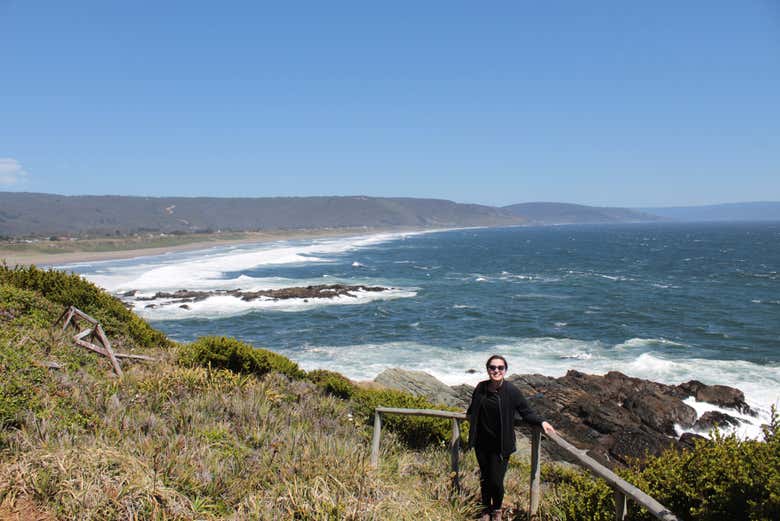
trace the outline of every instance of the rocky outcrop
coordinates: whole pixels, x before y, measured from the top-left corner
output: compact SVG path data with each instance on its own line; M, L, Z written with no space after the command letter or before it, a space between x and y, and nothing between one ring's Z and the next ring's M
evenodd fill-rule
M438 403L454 407L466 407L468 402L463 400L456 390L446 385L427 373L419 371L412 371L395 368L390 368L379 374L373 381L387 388L405 391L415 395L425 397L434 403Z
M145 307L154 307L162 305L183 304L201 301L213 296L233 296L245 301L250 301L258 299L280 300L289 299L329 299L344 296L356 298L356 292L377 292L386 291L390 288L376 286L354 285L334 284L330 285L312 285L304 287L295 287L254 291L230 290L199 291L182 289L175 292L158 292L151 296L143 297L135 297L136 301L169 300L163 304L149 305ZM131 297L137 295L137 289L122 294L123 297Z
M744 414L749 414L755 417L755 412L751 410L745 401L743 392L737 389L721 385L713 385L709 386L695 380L678 385L677 388L682 394L695 397L697 401L701 401L727 408L735 409Z
M603 376L592 375L570 370L564 377L552 378L539 375L513 375L509 379L523 391L534 408L551 422L563 435L588 452L591 456L607 465L625 465L631 460L659 454L668 447L680 447L686 445L678 439L675 427L707 429L707 423L697 424L697 413L682 401L690 396L722 406L734 408L745 413L751 412L740 390L724 386L708 386L699 382L689 382L675 386L630 377L618 372L610 372ZM713 421L724 421L719 417Z
M694 423L694 428L698 430L707 431L716 427L721 428L726 427L737 426L742 423L739 419L725 413L717 411L707 411Z

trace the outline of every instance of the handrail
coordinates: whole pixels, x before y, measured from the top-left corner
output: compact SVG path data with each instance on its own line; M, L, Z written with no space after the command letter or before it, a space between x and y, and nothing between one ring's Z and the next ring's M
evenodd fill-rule
M622 521L627 517L627 498L630 498L644 508L655 517L663 521L680 521L673 513L653 498L623 479L565 440L557 434L544 434L580 464L598 477L603 478L614 491L615 509L615 520ZM379 448L381 436L381 414L396 414L448 418L452 420L452 437L450 443L451 462L453 474L453 485L455 490L459 492L459 477L458 470L460 442L460 433L459 420L468 420L467 414L462 413L431 409L412 409L381 407L376 407L375 412L371 459L371 466L377 468L379 461ZM542 429L535 426L532 430L532 441L529 520L538 519L538 511L541 497L540 476L540 453Z

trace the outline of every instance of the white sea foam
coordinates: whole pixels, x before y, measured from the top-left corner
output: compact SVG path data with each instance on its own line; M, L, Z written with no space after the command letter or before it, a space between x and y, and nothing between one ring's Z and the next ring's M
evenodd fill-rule
M392 288L381 292L371 291L353 291L354 296L342 295L330 298L304 298L282 299L260 298L246 302L240 298L228 295L215 295L201 301L184 303L188 308L182 308L179 303L172 303L171 299L158 299L151 303L147 301L134 302L134 311L145 319L161 321L166 320L178 320L190 318L221 318L241 315L260 310L291 312L303 311L325 306L338 305L357 305L375 301L414 297L417 293L412 290ZM153 308L146 308L151 304L156 306Z
M244 245L240 247L214 248L198 251L179 253L169 257L159 256L123 261L93 263L96 269L84 273L85 277L107 290L113 292L122 292L130 290L151 291L174 291L179 289L214 290L240 287L244 289L266 289L280 286L268 285L269 279L254 279L244 276L233 279L227 278L226 274L239 272L265 266L317 263L331 262L346 252L426 232L410 232L406 233L390 233L356 237L299 241L289 241ZM73 266L67 265L61 268L69 268Z
M735 433L738 437L743 438L761 439L763 434L761 426L768 419L768 415L764 414L757 417L742 413L733 409L724 408L710 403L697 401L695 397L689 397L682 401L690 406L696 411L697 419L701 417L704 413L713 411L723 413L740 420L740 425L724 428L720 428L721 432ZM678 436L686 432L695 433L709 437L710 432L690 428L686 429L676 424L675 427Z
M677 347L690 347L686 344L680 343L663 338L631 338L622 343L615 346L616 349L639 348L651 347L659 345Z

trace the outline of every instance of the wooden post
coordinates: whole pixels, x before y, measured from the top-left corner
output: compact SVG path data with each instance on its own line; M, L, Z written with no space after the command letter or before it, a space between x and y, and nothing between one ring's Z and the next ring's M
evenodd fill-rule
M615 517L616 521L624 521L627 517L627 498L625 494L618 490L614 488L615 513Z
M379 455L379 449L381 433L381 416L379 411L375 411L374 426L372 444L371 463L371 467L376 468L378 467Z
M531 466L530 487L529 521L533 521L538 519L538 511L540 503L540 497L541 493L540 486L540 466L541 428L533 428L531 437L532 441Z
M452 479L453 489L456 494L460 494L459 471L459 460L460 432L458 420L453 418L452 421L452 437L450 447L451 464L453 476Z
M101 325L97 324L94 328L93 333L96 332L99 338L103 344L108 357L113 367L115 372L119 377L123 377L123 373L119 363L115 356L110 344L110 342L104 332Z
M74 314L74 310L73 306L69 306L63 313L57 321L57 323L64 318L63 324L62 331L65 331L70 323L71 319L72 319Z

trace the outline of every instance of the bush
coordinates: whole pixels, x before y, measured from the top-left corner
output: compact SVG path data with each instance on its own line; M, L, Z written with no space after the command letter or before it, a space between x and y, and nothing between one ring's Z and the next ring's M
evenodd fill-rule
M206 336L181 347L179 351L179 362L184 365L209 367L227 369L237 373L261 375L271 372L277 372L294 379L304 378L305 374L296 363L279 354L263 349L259 349L235 339L226 337Z
M58 307L35 292L23 289L7 284L0 284L0 320L13 320L18 324L28 326L49 327L61 311Z
M71 274L53 270L42 270L34 266L19 266L12 268L0 263L0 283L7 284L23 289L37 292L49 300L65 308L71 305L75 306L99 321L109 336L124 336L142 347L171 346L172 344L163 333L154 329L138 316L126 309L122 302L76 274Z
M780 423L773 408L771 424L764 431L764 441L739 439L734 434L725 436L716 431L711 440L698 440L693 450L668 450L659 456L647 458L641 465L637 462L631 468L618 471L625 479L653 497L677 515L681 520L692 521L767 521L780 519ZM566 475L560 474L556 488L558 496L554 509L562 519L607 519L614 515L607 485L575 474ZM650 521L655 518L629 501L629 521Z
M315 370L307 373L307 378L327 393L340 398L347 399L353 396L357 388L351 381L339 373L326 370Z
M780 520L780 436L778 418L773 408L771 424L765 429L763 442L755 440L742 440L734 435L725 436L716 431L711 440L699 440L692 451L667 451L658 457L649 459L641 470L636 468L627 473L627 479L633 482L685 520L699 521L732 520ZM638 513L631 518L638 520L653 519L647 513Z
M384 414L382 418L384 426L398 434L402 441L412 448L422 448L432 443L442 444L447 442L451 437L451 420L420 416L413 416L394 414ZM368 424L372 424L376 407L380 406L401 408L455 410L433 404L425 398L401 391L389 389L378 390L368 389L357 389L352 397L354 412L357 418Z

